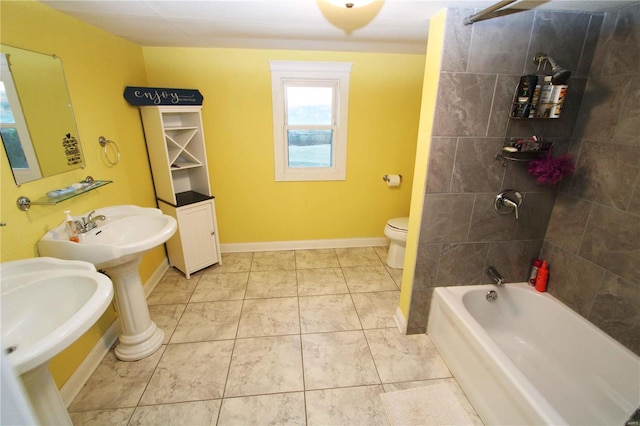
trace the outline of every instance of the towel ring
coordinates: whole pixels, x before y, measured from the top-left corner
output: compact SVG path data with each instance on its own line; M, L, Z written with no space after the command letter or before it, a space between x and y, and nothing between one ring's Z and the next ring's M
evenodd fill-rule
M103 149L103 159L111 166L118 164L120 160L120 152L118 147L116 143L111 140L107 140L104 136L100 136L98 140L100 145ZM115 159L112 160L109 155L109 146L112 146L112 151L114 154Z

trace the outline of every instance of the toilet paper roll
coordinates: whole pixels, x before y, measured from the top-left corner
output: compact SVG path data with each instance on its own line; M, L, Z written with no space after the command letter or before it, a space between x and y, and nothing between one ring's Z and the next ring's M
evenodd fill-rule
M386 180L388 187L396 187L400 185L401 181L401 176L396 174L392 175L386 175L387 179Z

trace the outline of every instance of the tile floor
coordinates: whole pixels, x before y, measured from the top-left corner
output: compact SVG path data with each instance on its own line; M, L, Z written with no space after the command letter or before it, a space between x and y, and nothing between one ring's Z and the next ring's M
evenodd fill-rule
M148 298L152 318L165 332L164 346L152 356L136 362L120 362L111 350L68 409L75 425L247 425L388 425L379 393L422 385L433 380L455 381L426 335L401 335L392 318L399 300L401 271L388 268L384 263L386 247L361 248L223 254L223 266L216 265L194 274L190 280L171 268Z

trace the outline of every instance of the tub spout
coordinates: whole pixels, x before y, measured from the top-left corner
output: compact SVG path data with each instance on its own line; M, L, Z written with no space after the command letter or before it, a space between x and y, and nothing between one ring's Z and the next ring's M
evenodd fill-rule
M490 266L486 271L489 276L495 281L496 285L501 286L505 285L504 284L504 278L494 267Z

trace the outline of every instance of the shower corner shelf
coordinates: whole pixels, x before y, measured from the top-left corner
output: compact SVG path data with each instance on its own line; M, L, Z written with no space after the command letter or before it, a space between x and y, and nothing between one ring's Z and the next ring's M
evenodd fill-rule
M96 180L93 184L88 187L54 198L45 196L39 198L32 201L28 197L22 196L18 198L17 203L18 208L23 211L28 211L31 205L55 205L67 200L86 193L107 185L114 182L110 180Z
M548 155L549 150L547 148L546 150L532 151L522 152L520 151L516 152L512 152L502 151L496 155L496 158L510 161L519 162L527 162L543 158Z

